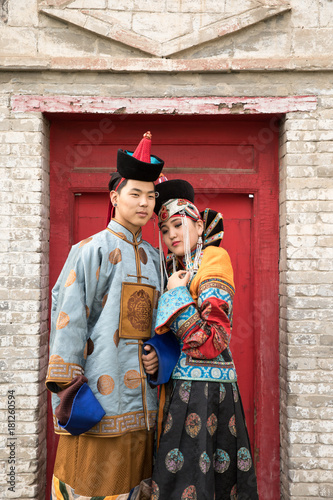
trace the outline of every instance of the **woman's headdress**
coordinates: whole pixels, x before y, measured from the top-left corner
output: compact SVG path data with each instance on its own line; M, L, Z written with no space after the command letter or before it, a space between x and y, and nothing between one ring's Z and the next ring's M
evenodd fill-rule
M158 220L159 226L174 216L180 216L182 220L184 235L184 244L186 269L191 272L192 277L196 273L200 264L202 256L202 249L209 245L219 245L223 237L223 215L208 208L200 213L194 202L194 190L191 184L184 180L177 179L168 181L164 176L162 182L156 185L156 190L158 194L155 207L155 212L158 216ZM192 261L188 227L187 222L188 217L194 221L202 219L204 227L202 236L203 242L199 240L193 262ZM174 272L176 269L176 261L174 255L171 254ZM165 271L161 265L161 274ZM160 240L160 254L162 245ZM163 259L161 254L161 264Z

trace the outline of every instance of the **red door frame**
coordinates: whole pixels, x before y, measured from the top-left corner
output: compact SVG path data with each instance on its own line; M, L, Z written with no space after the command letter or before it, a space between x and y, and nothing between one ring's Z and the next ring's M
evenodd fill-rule
M255 440L255 453L259 490L265 492L265 500L276 500L279 496L279 395L278 372L278 257L278 162L277 125L270 115L259 117L250 116L252 121L258 120L262 125L261 134L248 137L247 145L242 143L239 147L244 149L244 155L253 154L245 147L250 144L255 155L260 152L259 159L266 155L271 156L266 163L271 167L266 170L259 164L256 171L237 170L237 172L226 169L224 173L223 193L246 193L254 195L254 212L256 216L252 234L253 256L253 268L261 272L251 273L255 278L253 289L253 315L251 319L256 329L255 357L257 365L255 384L256 431ZM97 171L95 175L95 185L87 188L80 178L80 169L73 173L73 191L95 191L106 185L108 174ZM221 188L217 187L213 174L205 184L205 189L213 193L221 192ZM51 139L51 176L56 170L58 175L67 175L65 171L52 163L52 151L53 145ZM51 232L50 245L54 238L62 238L65 245L71 244L68 234L55 234ZM194 183L197 173L186 172L186 177L183 173L178 174ZM131 118L145 122L152 119L152 115ZM57 276L50 275L50 284L54 283ZM51 207L51 220L53 216L52 210L57 210L57 204ZM57 196L61 197L68 195L58 191ZM275 431L272 436L271 430L272 420ZM244 325L244 339L246 342L246 325ZM242 117L242 123L250 118ZM86 116L86 120L97 118ZM74 196L69 197L73 203ZM51 122L55 117L50 115ZM238 118L230 117L230 121ZM74 214L72 208L69 214ZM52 443L54 448L55 438ZM260 237L264 234L265 238Z

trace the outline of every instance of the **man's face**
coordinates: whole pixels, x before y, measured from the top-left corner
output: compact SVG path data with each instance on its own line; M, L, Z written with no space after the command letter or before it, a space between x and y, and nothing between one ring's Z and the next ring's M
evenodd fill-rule
M147 223L152 216L155 205L155 191L153 182L148 182L133 180L131 178L121 190L120 193L113 191L110 194L112 204L116 204L115 218L128 229L134 233Z

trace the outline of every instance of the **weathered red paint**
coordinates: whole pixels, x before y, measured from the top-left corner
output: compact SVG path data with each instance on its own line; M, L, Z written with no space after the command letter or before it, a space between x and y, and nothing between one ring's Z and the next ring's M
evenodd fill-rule
M19 112L68 113L95 113L118 114L152 114L193 115L264 114L286 113L296 111L311 111L317 108L317 96L252 97L189 97L161 98L124 98L77 96L62 96L14 95L11 101L12 111Z
M142 115L86 115L68 114L61 119L58 114L49 115L51 122L51 192L50 285L54 284L70 248L74 242L104 227L108 199L107 186L110 171L115 169L116 149L120 147L134 148L143 131L150 129L153 133L153 153L165 159L165 173L170 178L182 177L190 181L196 189L198 205L222 209L226 218L225 246L230 252L235 267L237 291L236 295L233 348L250 434L254 448L260 495L263 500L275 500L279 498L279 419L278 344L278 262L279 253L278 218L278 126L271 116L248 117L224 116L178 116L170 114L171 107L169 102L169 114L158 116ZM205 109L205 101L200 100L196 110ZM52 449L49 449L49 466L52 470ZM216 106L215 98L209 104ZM227 101L231 105L238 100ZM192 107L184 108L189 113Z

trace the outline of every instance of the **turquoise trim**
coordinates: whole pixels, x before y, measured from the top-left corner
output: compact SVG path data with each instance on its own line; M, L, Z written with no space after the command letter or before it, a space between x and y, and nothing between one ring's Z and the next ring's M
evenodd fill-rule
M155 156L151 155L150 158L150 163L153 164L161 164L162 162L158 160ZM134 152L132 152L125 150L124 152L130 156L133 156Z
M189 358L182 350L180 356L172 375L172 379L178 379L191 380L233 383L237 381L237 376L233 361L229 362L224 361L221 355L213 360L197 360ZM204 362L206 366L200 366ZM207 366L209 364L214 366Z
M194 301L186 287L181 286L172 289L164 293L160 298L158 304L157 318L156 320L155 331L162 326L168 323L176 313L194 303Z

